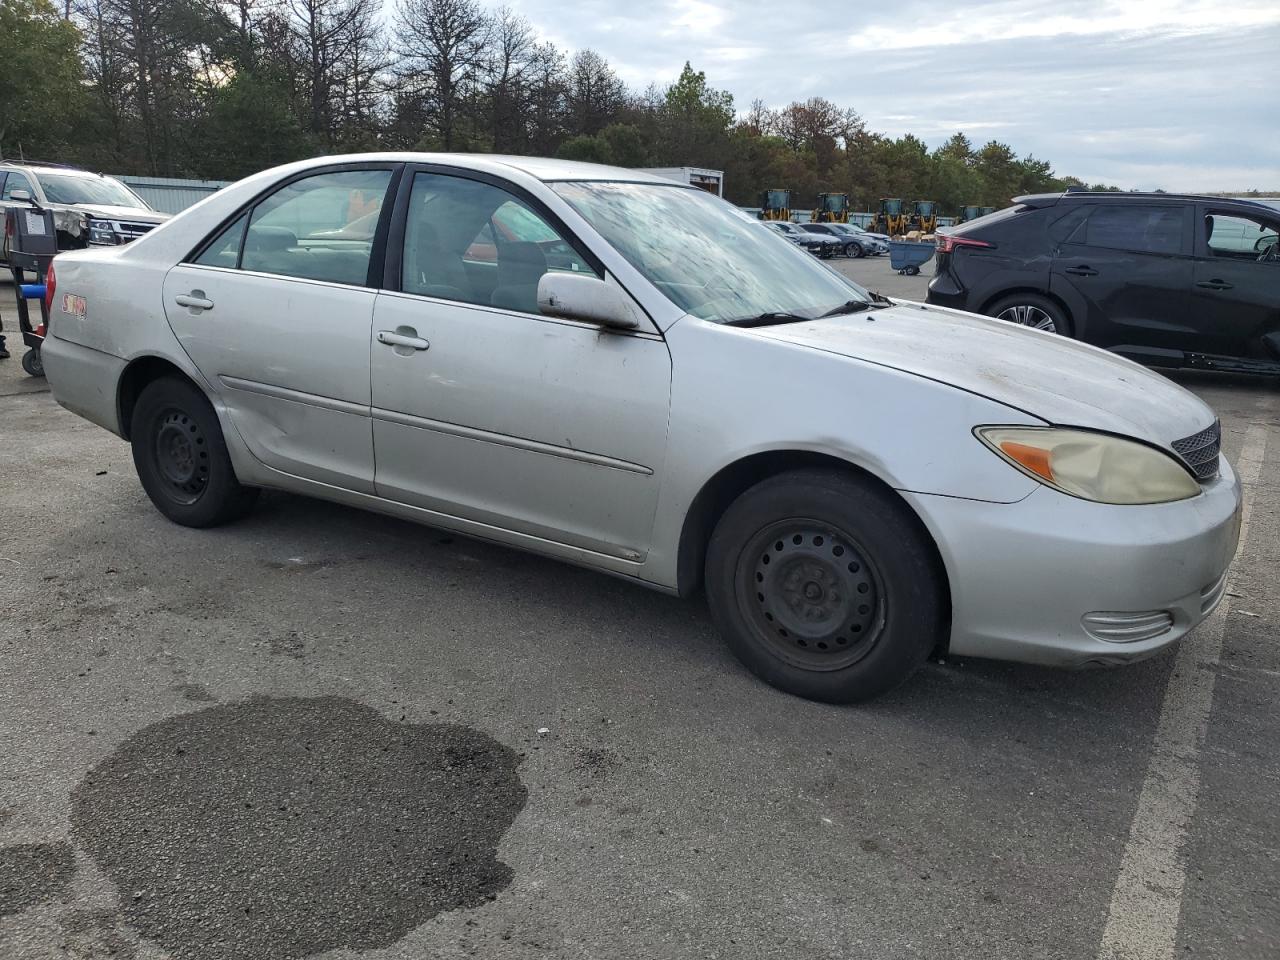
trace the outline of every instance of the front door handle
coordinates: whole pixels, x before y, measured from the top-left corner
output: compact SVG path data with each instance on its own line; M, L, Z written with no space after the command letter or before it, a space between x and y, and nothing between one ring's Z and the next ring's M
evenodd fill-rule
M429 342L425 339L415 336L416 332L408 328L400 328L396 331L381 330L377 334L378 342L395 347L404 347L422 351L429 349Z
M1228 290L1233 288L1233 284L1224 281L1220 279L1214 278L1214 279L1203 281L1198 281L1196 284L1197 287L1214 290Z
M175 302L180 306L187 307L196 310L211 310L214 306L214 302L205 297L204 291L200 290L193 290L188 294L180 294L175 296Z
M1081 265L1074 267L1069 267L1064 269L1064 273L1075 276L1080 276L1084 277L1097 275L1097 271L1086 265Z

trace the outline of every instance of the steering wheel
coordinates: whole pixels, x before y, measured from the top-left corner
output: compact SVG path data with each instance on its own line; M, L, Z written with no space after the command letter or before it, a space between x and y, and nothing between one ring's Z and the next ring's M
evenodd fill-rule
M1255 242L1254 251L1260 251L1257 262L1275 262L1280 261L1280 235L1261 235Z

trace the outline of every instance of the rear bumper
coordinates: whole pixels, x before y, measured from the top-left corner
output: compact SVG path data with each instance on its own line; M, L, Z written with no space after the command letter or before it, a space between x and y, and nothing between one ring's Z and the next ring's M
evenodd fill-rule
M126 366L124 359L49 335L42 344L41 355L46 377L55 400L67 409L116 434L121 435L118 413L117 394L120 378Z
M928 304L960 310L969 310L968 293L958 282L945 264L937 264L935 268L935 274L929 283L925 300Z
M1178 503L1132 507L1093 504L1042 488L1016 504L997 504L905 493L937 540L949 576L952 598L952 653L1066 667L1116 664L1144 659L1178 641L1207 616L1222 598L1225 576L1238 544L1241 491L1233 470L1223 458L1221 475L1196 498Z

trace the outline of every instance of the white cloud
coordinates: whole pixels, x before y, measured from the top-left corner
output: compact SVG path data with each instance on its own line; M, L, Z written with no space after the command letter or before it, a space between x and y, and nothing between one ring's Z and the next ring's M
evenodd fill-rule
M686 60L707 73L710 85L732 92L740 110L757 98L776 106L818 95L860 111L871 129L896 136L910 131L935 146L959 129L978 142L996 138L1053 163L1058 172L1119 185L1195 189L1280 188L1280 116L1270 72L1280 47L1280 0L1079 0L1067 7L1059 0L899 0L891 4L833 3L823 0L678 0L623 6L615 0L507 0L549 36L568 48L592 47L608 58L623 78L636 87L673 82Z

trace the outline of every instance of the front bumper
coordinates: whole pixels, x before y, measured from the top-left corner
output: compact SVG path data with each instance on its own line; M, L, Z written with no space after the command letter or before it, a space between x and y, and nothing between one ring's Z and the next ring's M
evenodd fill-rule
M903 493L927 525L938 544L949 577L952 601L951 651L956 654L1071 667L1115 664L1144 659L1177 642L1211 612L1223 595L1225 575L1237 548L1242 490L1232 469L1223 457L1220 476L1193 499L1167 504L1140 506L1100 505L1041 488L1016 504L999 504L921 494ZM1130 632L1141 639L1124 640L1128 623L1143 626ZM1151 630L1167 614L1168 629Z

